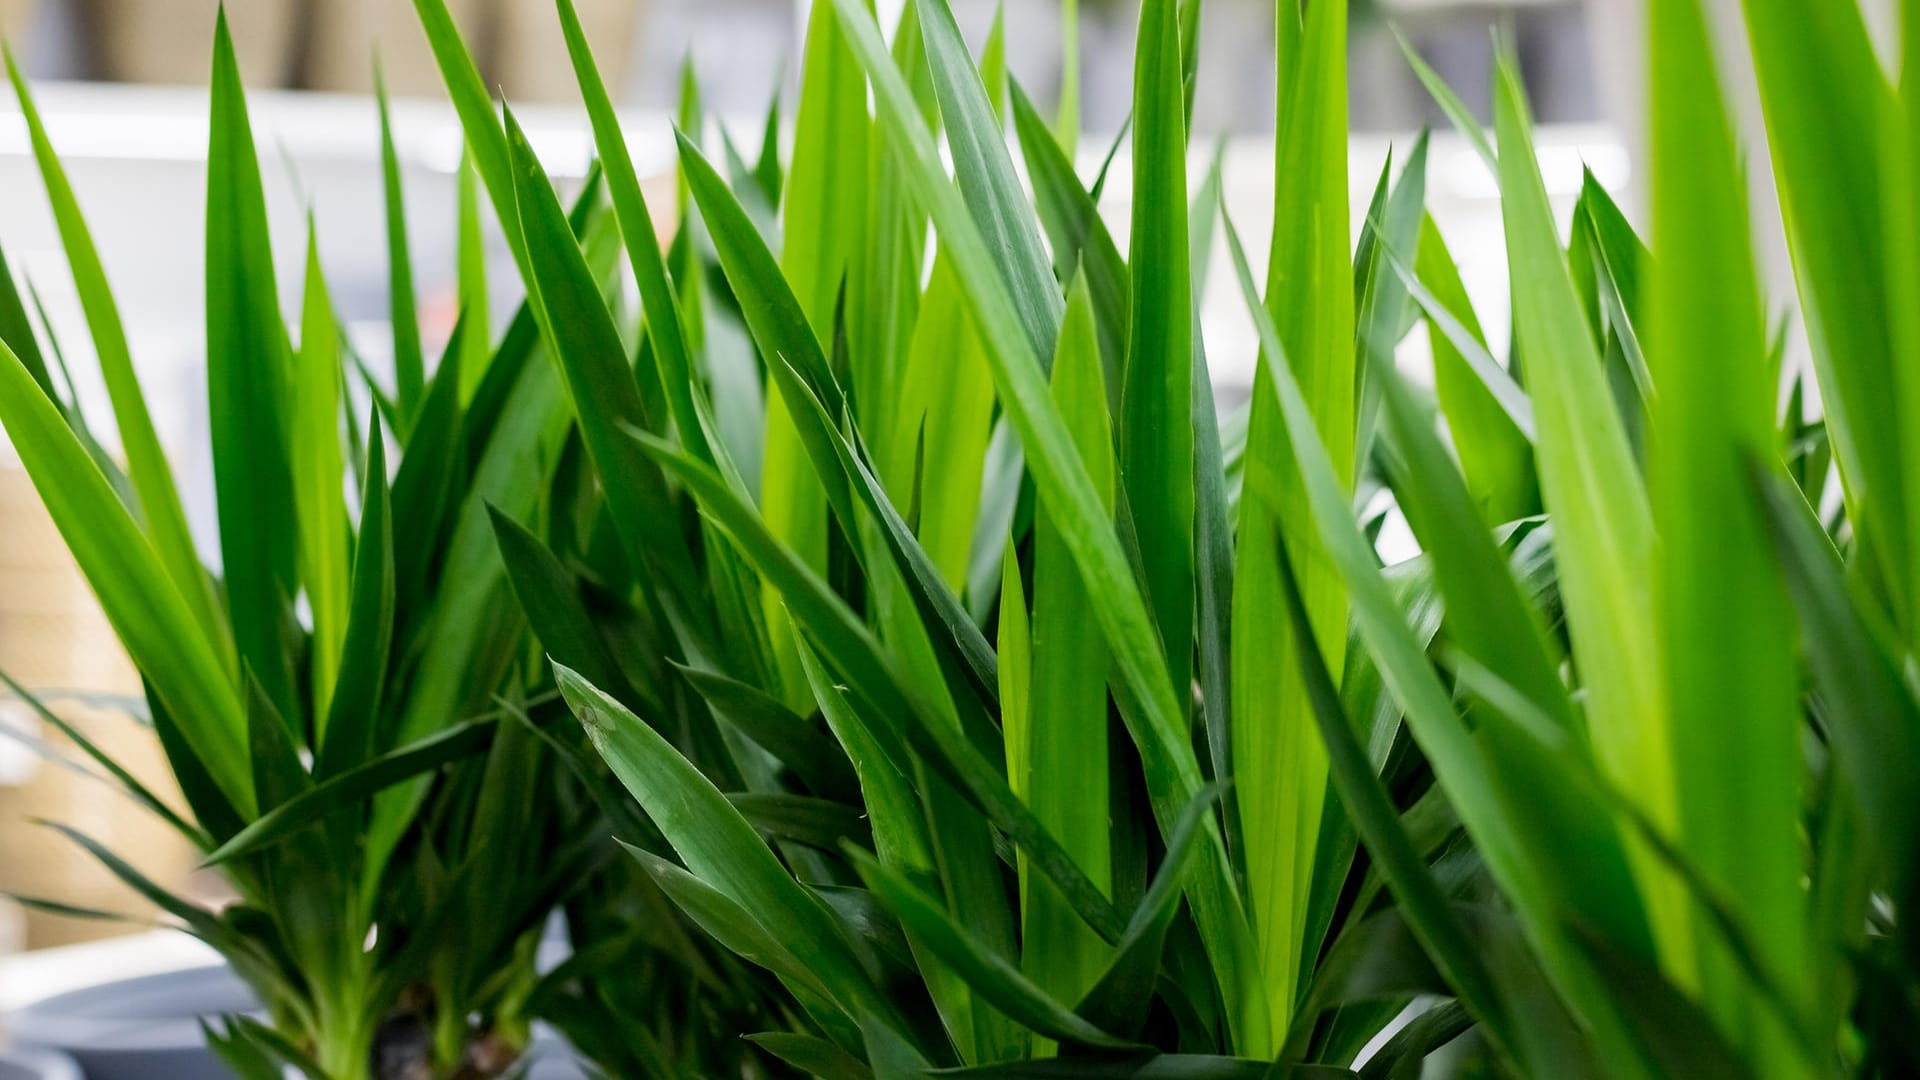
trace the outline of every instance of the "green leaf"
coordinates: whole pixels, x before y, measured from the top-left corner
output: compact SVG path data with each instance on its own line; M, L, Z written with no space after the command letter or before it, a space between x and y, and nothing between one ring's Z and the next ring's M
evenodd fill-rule
M16 356L32 375L48 398L57 401L59 397L40 351L38 342L4 255L4 249L0 249L0 340L13 349Z
M776 87L766 113L758 159L754 167L754 176L767 198L768 206L779 206L785 178L779 150L782 88Z
M1678 823L1670 721L1664 697L1651 591L1655 535L1647 498L1617 412L1592 406L1611 394L1563 253L1532 143L1531 128L1518 71L1504 60L1497 71L1496 109L1503 211L1512 274L1516 333L1539 423L1536 451L1545 506L1555 521L1556 561L1574 655L1588 691L1587 714L1597 757L1607 775L1637 792L1648 815L1669 830ZM1635 853L1657 940L1671 972L1692 970L1691 945L1674 882Z
M524 279L531 276L527 248L519 226L509 148L504 130L473 57L463 42L445 0L413 0L421 26L465 132L466 151L489 194L507 242Z
M258 1080L281 1080L289 1068L310 1080L326 1080L326 1074L311 1056L282 1033L249 1016L234 1013L224 1018L227 1028L224 1034L217 1032L207 1020L201 1020L201 1026L209 1044L217 1049L228 1064L255 1071L244 1074Z
M1278 485L1280 500L1242 499L1232 605L1232 725L1236 791L1245 835L1273 839L1248 845L1245 861L1248 895L1276 1032L1286 1030L1305 962L1305 922L1326 787L1325 751L1307 719L1311 714L1299 665L1285 659L1301 646L1286 619L1274 550L1282 542L1299 574L1321 651L1336 672L1344 667L1347 615L1340 579L1312 532L1294 525L1306 517L1307 499L1293 468L1299 440L1288 441L1274 395L1275 366L1289 362L1340 485L1351 490L1355 467L1355 332L1349 243L1345 69L1346 2L1311 4L1301 26L1290 8L1277 20L1281 33L1274 231L1266 303L1286 354L1267 349L1256 370L1246 458L1249 482Z
M1276 554L1290 618L1299 636L1298 658L1328 757L1330 775L1370 855L1393 888L1401 913L1455 993L1475 1016L1502 1056L1511 1059L1514 1052L1504 1003L1492 976L1457 918L1427 863L1404 832L1391 797L1353 731L1316 642L1298 580L1283 549Z
M1567 735L1584 737L1584 726L1559 676L1560 658L1536 609L1530 606L1461 474L1450 461L1438 434L1413 401L1412 392L1391 370L1383 372L1385 462L1398 502L1423 550L1441 598L1449 602L1444 617L1448 643L1499 672L1545 711L1554 727Z
M377 418L369 416L369 440L360 527L352 567L351 591L338 679L333 690L314 768L315 778L323 782L363 763L373 751L392 643L395 597L395 564L391 501L387 486L384 441Z
M279 714L291 721L303 714L294 705L294 678L284 630L297 580L295 566L297 521L285 431L293 372L285 328L280 319L264 197L233 46L223 12L215 34L206 224L206 312L210 423L227 603L241 662L257 676Z
M1214 388L1202 334L1196 320L1192 364L1192 401L1194 449L1196 643L1199 657L1198 677L1212 776L1217 781L1232 779L1231 608L1233 589L1233 512ZM1192 204L1190 237L1195 297L1202 295L1221 203L1223 139L1205 183ZM1221 795L1221 813L1229 852L1237 858L1245 845L1237 801L1230 789Z
M1100 636L1086 632L1084 614L1090 602L1073 556L1044 506L1036 512L1034 528L1031 696L1025 743L1016 753L1009 725L1009 776L1044 825L1053 832L1097 887L1113 895L1109 808L1107 648ZM1097 488L1112 495L1116 469L1090 299L1083 277L1072 288L1053 365L1052 392ZM1102 973L1109 949L1072 914L1071 907L1043 880L1028 883L1023 911L1024 967L1038 985L1065 1001L1085 995ZM1009 560L1009 574L1017 582L1018 564ZM1025 765L1022 774L1012 772L1016 757Z
M846 751L859 776L863 804L872 822L874 848L883 864L914 876L931 877L937 873L934 827L915 782L926 779L910 762L901 765L900 735L828 673L814 649L804 639L799 642L799 659L826 720ZM978 1025L973 993L959 976L908 933L905 947L895 950L916 967L956 1049L977 1050Z
M759 919L752 908L710 883L680 867L632 845L623 845L646 869L651 878L687 918L735 955L776 974L803 1003L810 999L821 1003L828 1011L824 1017L819 1009L806 1009L829 1034L846 1045L858 1045L852 1023L830 1002L837 989L818 971L805 964L790 945Z
M824 339L832 332L833 308L863 219L868 120L864 79L846 43L846 29L829 4L814 7L807 29L793 156L786 184L784 211L783 269L815 332Z
M879 461L893 491L905 491L894 479L912 467L912 449L895 454L896 443L911 439L910 405L902 401L911 344L922 306L921 286L926 267L927 219L912 197L897 154L885 139L868 139L870 163L868 197L870 203L863 244L848 274L848 342L850 358L856 358L850 386L861 431L881 456ZM911 73L930 119L937 112L916 4L903 3L891 48L901 68Z
M1425 282L1428 276L1425 267L1417 275L1389 245L1383 252L1434 331L1444 336L1446 346L1457 354L1470 374L1492 399L1494 405L1529 444L1534 439L1536 426L1533 405L1517 381L1489 351L1462 288L1457 288L1443 276L1435 276L1443 295L1430 292Z
M1484 336L1452 256L1430 214L1423 221L1416 255L1417 281L1430 293L1432 304L1425 304L1434 368L1435 391L1470 491L1490 524L1514 520L1538 512L1539 504L1529 432L1518 426L1499 395L1511 388L1513 408L1525 407L1522 415L1531 421L1532 405L1511 379L1488 381L1483 376L1498 366L1486 348ZM1463 336L1478 348L1464 351L1456 342Z
M1419 1075L1429 1054L1445 1046L1472 1028L1474 1018L1457 1002L1450 1002L1430 1008L1416 1017L1379 1048L1360 1070L1361 1080L1401 1080Z
M1655 968L1617 950L1603 938L1581 938L1595 964L1609 979L1619 1000L1632 1017L1646 1056L1667 1076L1750 1077L1758 1074L1725 1040L1699 1005Z
M395 536L397 625L406 627L432 607L433 563L441 554L468 482L460 459L458 434L462 421L459 398L461 341L465 333L464 323L457 323L425 398L410 419L411 427L404 444L406 448L392 482L393 531Z
M376 55L374 84L380 120L381 155L389 268L389 297L396 383L396 400L405 431L410 432L423 400L425 389L424 361L416 304L399 161L394 142L390 110L383 71Z
M1659 393L1653 405L1649 471L1659 543L1656 592L1682 846L1710 880L1734 898L1737 912L1766 950L1765 963L1793 985L1803 982L1807 962L1801 837L1802 721L1790 602L1768 545L1773 530L1747 482L1752 462L1773 459L1776 386L1766 370L1767 332L1753 251L1743 166L1719 87L1707 24L1698 6L1691 0L1652 13L1653 120L1653 220L1660 256L1651 268L1649 356ZM1700 957L1708 1010L1756 1061L1776 1053L1782 1034L1762 1011L1731 957L1710 948Z
M1080 1055L1045 1061L1005 1063L965 1069L941 1070L926 1075L964 1080L1346 1080L1354 1075L1350 1070L1333 1066L1280 1064L1237 1058L1191 1054L1107 1055Z
M47 827L78 846L117 879L161 911L179 920L188 931L221 953L246 975L260 970L260 964L264 957L263 946L238 931L226 921L203 908L167 891L94 839L70 827L56 823L41 822Z
M1055 272L1063 281L1084 272L1094 305L1111 412L1119 414L1132 304L1130 271L1100 215L1094 199L1081 184L1064 149L1051 138L1038 112L1017 80L1011 85L1015 127L1035 192L1036 207L1055 254Z
M1391 909L1349 923L1321 957L1282 1056L1299 1057L1311 1053L1314 1031L1327 1011L1357 1004L1385 1001L1397 1012L1408 999L1421 994L1450 994L1447 986L1400 911Z
M489 511L510 583L531 628L549 657L581 673L584 678L634 707L640 707L641 700L610 651L609 642L588 611L574 579L556 555L533 532L494 508Z
M781 267L817 342L831 339L836 301L863 229L869 129L864 79L848 51L842 21L829 4L814 5L808 25L792 162L785 189ZM780 387L775 383L768 387L765 450L760 491L762 510L775 535L795 548L815 571L827 568L828 515L825 497L807 459ZM771 593L766 595L767 619L790 705L797 704L806 687L793 647L787 616Z
M771 839L791 840L830 854L839 854L848 843L871 848L872 834L865 813L853 806L835 801L781 793L729 793L727 799L753 826Z
M573 0L559 0L558 7L562 29L592 124L611 199L638 287L659 376L679 438L697 459L714 466L725 461L724 446L709 443L695 398L697 391L693 363L681 322L680 307L661 252L654 224L623 133L581 27ZM724 472L731 472L730 462L722 466Z
M1888 608L1912 640L1919 583L1912 528L1920 516L1912 507L1903 449L1914 392L1911 358L1891 332L1898 309L1907 303L1889 277L1896 246L1911 240L1889 225L1888 209L1911 191L1886 192L1881 146L1890 145L1884 124L1896 106L1859 4L1829 4L1810 9L1777 0L1746 0L1743 5L1781 206L1789 235L1799 297L1850 520L1861 541L1865 565L1884 582Z
M1428 140L1425 130L1417 140L1390 192L1384 186L1391 167L1391 155L1382 172L1380 210L1371 211L1362 231L1355 259L1357 333L1363 361L1359 375L1361 395L1357 408L1356 460L1371 457L1377 432L1381 390L1379 373L1387 370L1411 322L1412 302L1403 282L1386 264L1385 249L1414 250L1419 235L1426 197Z
M93 340L127 460L127 472L139 501L135 513L194 618L180 629L191 627L206 638L227 663L228 637L209 578L199 559L170 468L154 428L135 370L123 325L98 254L70 184L53 147L21 71L10 49L4 49L5 59L78 292ZM37 354L30 333L16 341L17 327L5 339L32 372Z
M849 801L859 797L860 785L845 750L817 731L813 723L787 709L778 699L718 673L694 668L680 668L680 673L708 703L717 717L732 725L794 771L816 795ZM866 800L871 812L873 799Z
M1265 350L1279 359L1267 392L1275 394L1280 430L1308 497L1310 516L1327 553L1353 601L1354 620L1386 686L1405 711L1406 722L1472 836L1481 855L1524 917L1548 921L1553 910L1539 869L1526 856L1516 819L1500 801L1484 755L1459 717L1379 567L1377 555L1355 521L1347 493L1317 433L1301 389L1284 363L1285 353L1272 320L1260 299L1239 237L1229 221L1226 231L1236 273ZM1277 477L1250 471L1247 482L1255 499L1274 499L1278 491ZM1291 573L1291 563L1275 559L1275 571ZM1533 1033L1524 1024L1515 1033L1523 1039ZM1282 579L1282 602L1293 603Z
M1202 0L1179 0L1178 23L1181 48L1181 73L1184 90L1183 98L1184 127L1191 136L1199 70L1201 30L1200 23Z
M1006 40L1005 1L997 0L995 14L982 48L978 65L978 72L986 88L988 99L1004 144L1004 131L1006 115L1005 100L1008 83Z
M954 158L957 185L983 238L1000 256L1000 271L1033 351L1045 358L1057 340L1064 304L1006 144L1003 120L993 101L994 88L983 80L982 69L974 66L947 0L916 0L942 120Z
M343 495L344 467L341 445L342 366L335 316L319 261L316 229L310 221L301 342L295 361L293 411L289 427L289 446L299 533L300 576L308 599L313 628L309 644L315 744L324 744L330 702L340 670L350 611L350 532Z
M446 766L484 753L494 740L497 721L490 719L460 723L412 744L399 747L336 774L322 782L285 798L205 857L202 866L217 866L266 849L302 833L329 814L362 805L373 795Z
M813 1036L782 1032L767 1032L743 1036L749 1041L780 1060L812 1076L842 1078L846 1080L872 1080L872 1072L865 1064L831 1043Z
M883 124L954 265L974 309L1003 409L1022 443L1041 499L1053 510L1083 572L1094 615L1106 635L1126 689L1124 714L1141 754L1156 816L1165 830L1203 783L1159 642L1109 516L1047 392L1041 367L1002 279L997 261L970 217L965 200L949 182L909 89L895 68L876 25L857 0L833 0L854 49L871 80ZM1237 1037L1256 1050L1266 1050L1270 1023L1262 984L1249 965L1247 927L1218 830L1212 829L1208 872L1196 875L1190 889L1210 957L1221 974Z
M862 714L888 725L880 748L904 774L912 770L903 750L909 744L925 763L966 794L1071 899L1084 920L1105 936L1118 936L1124 921L1008 787L1002 774L949 718L937 715L909 683L901 681L878 641L840 599L771 536L764 524L708 470L654 439L641 442L690 489L713 524L727 532L772 588L776 589L832 670L868 708Z
M606 489L608 507L631 568L660 567L663 597L702 639L711 640L707 610L696 597L694 564L659 470L622 429L658 430L647 412L617 328L601 294L601 288L523 131L507 114L516 197L528 248L533 306L544 312L590 455L602 475L621 478Z
M1417 77L1461 135L1465 138L1487 168L1497 178L1501 175L1493 145L1487 138L1485 130L1473 112L1434 69L1422 59L1407 39L1396 31L1396 36L1405 58Z
M1845 567L1800 493L1768 466L1754 466L1751 486L1757 490L1773 551L1782 568L1800 628L1800 640L1815 682L1825 703L1830 744L1851 798L1857 801L1870 843L1879 853L1882 866L1891 873L1896 895L1911 895L1917 881L1913 853L1920 848L1920 815L1911 799L1905 766L1920 749L1920 707L1888 648L1889 630L1868 616L1872 600L1858 596L1847 580Z
M968 984L1010 1017L1038 1034L1083 1045L1119 1049L1135 1045L1100 1030L1034 984L1008 959L971 938L938 901L858 849L848 849L849 858L875 896L939 956L958 971Z
M464 354L461 359L461 405L469 403L486 376L493 355L485 242L480 223L476 175L470 150L463 144L461 163L458 171L456 205L456 245L457 261L456 284L461 324L466 328L463 340Z
M598 751L641 804L696 877L764 923L764 929L846 1007L893 1015L894 1010L859 967L848 943L822 904L793 880L751 826L716 788L650 727L566 667L554 665L560 689Z
M8 892L3 894L10 901L29 911L56 916L60 918L128 924L134 926L153 926L147 921L128 915L95 909L17 893Z
M1401 507L1425 550L1446 608L1445 625L1449 653L1473 657L1521 691L1538 711L1545 738L1586 750L1585 724L1559 679L1560 657L1502 555L1428 419L1417 412L1402 381L1390 376L1384 383L1388 466ZM1507 729L1489 720L1482 723L1481 744L1504 806L1528 808L1515 816L1515 830L1540 872L1536 876L1549 904L1572 911L1589 926L1607 932L1618 947L1651 957L1653 949L1640 896L1626 857L1622 836L1609 811L1559 779L1533 743L1508 736ZM1580 990L1591 985L1571 967L1570 944L1552 935L1542 945L1544 964L1562 983ZM1536 928L1542 913L1529 913Z
M929 284L922 300L909 346L892 457L906 474L893 488L903 498L912 497L920 506L917 536L943 580L956 592L965 587L981 499L980 477L985 464L994 411L994 387L971 316L949 260L937 255ZM912 491L912 470L921 476L920 489Z
M14 449L124 647L171 710L186 718L181 732L227 798L244 809L254 805L244 742L244 716L233 683L186 601L155 550L57 410L9 348L0 343L0 416Z
M865 461L838 428L834 415L842 410L843 395L792 291L785 286L768 250L714 170L691 144L682 140L682 154L690 186L708 222L727 277L741 303L756 342L769 360L768 373L788 403L788 417L829 505L846 535L859 535L860 524L855 497L880 524L885 541L924 620L946 631L933 637L935 649L955 654L972 687L989 702L997 685L993 653L925 548L916 542ZM761 510L770 530L775 524L763 497Z
M1202 833L1215 799L1225 790L1221 783L1208 786L1183 812L1172 832L1160 866L1140 899L1120 939L1116 941L1096 981L1077 1004L1075 1012L1105 1029L1130 1035L1138 1031L1147 1018L1158 985L1165 941L1178 911L1181 896L1203 844Z
M463 714L480 707L500 665L514 658L486 654L485 645L495 639L492 617L508 584L489 516L491 506L517 517L530 516L539 498L548 491L550 472L574 423L561 376L541 348L540 314L529 303L517 314L460 426L469 485L453 515L439 579L462 582L462 587L436 595L437 632L427 636L404 702L395 702L400 714L395 735L402 740L422 738ZM594 213L598 172L590 174L568 225L585 238L588 262L597 280L607 280L618 256L618 244L610 214ZM397 797L383 809L382 843L391 843L411 812L406 799Z
M62 383L66 387L64 399L54 398L74 432L123 503L131 509L137 509L138 497L120 465L101 445L89 426L75 390L73 380L58 337L54 331L39 293L30 280L28 288L41 329L45 335ZM224 633L225 623L216 624ZM32 365L23 359L31 371Z
M1130 507L1145 574L1146 590L1163 643L1173 686L1189 686L1192 672L1194 592L1194 440L1192 414L1193 293L1189 251L1183 91L1174 0L1147 0L1141 10L1134 94L1134 196L1129 265L1134 281L1131 327L1117 437L1121 481Z

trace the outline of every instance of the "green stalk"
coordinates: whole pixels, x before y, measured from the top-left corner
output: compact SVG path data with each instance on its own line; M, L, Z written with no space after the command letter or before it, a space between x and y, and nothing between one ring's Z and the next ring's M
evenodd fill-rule
M1355 424L1355 323L1349 240L1344 0L1311 4L1302 28L1292 0L1282 0L1279 11L1281 67L1275 220L1267 301L1287 357L1262 356L1256 374L1246 456L1248 476L1265 476L1279 494L1278 500L1245 499L1241 506L1232 609L1233 756L1243 829L1251 839L1246 852L1247 885L1276 1031L1289 1027L1303 964L1302 946L1327 779L1327 763L1299 665L1290 659L1297 646L1285 614L1285 591L1273 553L1282 542L1299 573L1302 595L1330 672L1343 670L1347 638L1345 593L1313 531L1299 526L1310 514L1274 397L1272 363L1290 363L1343 486L1353 485Z
M808 27L793 162L786 186L782 268L820 340L832 341L839 289L850 265L865 213L867 115L865 79L846 44L832 4L815 4ZM827 500L802 446L790 409L774 382L767 387L767 420L760 509L773 532L817 571L826 567L828 527ZM796 653L789 618L776 593L763 593L775 656L789 704L804 704L808 687Z
M1030 717L1018 752L1009 729L1009 777L1017 756L1025 768L1015 789L1062 842L1088 877L1109 896L1113 895L1106 693L1107 648L1099 635L1085 632L1083 613L1089 604L1072 555L1044 507L1035 518ZM1115 468L1092 306L1084 277L1073 285L1052 376L1053 394L1097 489L1110 500ZM1040 985L1064 1001L1079 1001L1099 978L1111 951L1044 879L1023 879L1023 967ZM1010 578L1018 581L1018 565L1009 557Z
M1743 172L1715 71L1706 21L1694 0L1659 4L1651 20L1653 207L1656 245L1649 362L1660 392L1653 408L1650 469L1655 522L1660 536L1656 577L1681 837L1690 856L1736 903L1775 974L1797 985L1806 973L1800 836L1801 717L1791 608L1768 544L1769 530L1749 485L1753 462L1774 462L1774 384L1765 363L1767 336L1751 242ZM1799 1063L1785 1048L1785 1037L1726 948L1703 945L1701 963L1706 1005L1725 1031L1769 1075L1798 1075ZM1701 942L1715 941L1702 919Z

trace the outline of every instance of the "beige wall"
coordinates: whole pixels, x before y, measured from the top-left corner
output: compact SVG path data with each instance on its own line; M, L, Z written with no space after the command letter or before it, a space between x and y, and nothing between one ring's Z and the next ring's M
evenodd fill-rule
M391 93L400 97L441 97L442 84L411 0L249 0L226 8L242 70L250 86L276 87L297 84L320 90L364 93L371 90L374 53L379 52ZM219 0L79 0L110 78L127 82L200 85L207 78L212 27ZM578 100L552 0L446 0L490 87L500 87L509 99L527 102ZM646 0L575 0L577 11L608 85L618 89ZM0 13L9 5L29 0L0 0Z
M0 668L29 688L139 697L139 681L27 479L17 466L0 464ZM190 847L166 826L107 785L43 761L23 785L0 785L0 892L26 894L125 913L150 914L124 887L63 837L32 822L39 818L59 821L89 834L164 884L177 888L188 879L194 860ZM149 730L115 709L79 704L64 696L52 703L59 713L165 798L179 805L165 763ZM22 911L0 900L0 948L45 947L125 932L129 927ZM9 696L0 702L6 722L34 726L53 748L78 759L75 748Z

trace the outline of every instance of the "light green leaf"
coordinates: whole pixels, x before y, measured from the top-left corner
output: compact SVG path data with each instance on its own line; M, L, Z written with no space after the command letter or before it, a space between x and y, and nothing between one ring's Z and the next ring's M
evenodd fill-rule
M1047 357L1057 338L1063 307L1061 291L1052 271L1006 144L1001 110L994 105L994 88L983 80L984 60L977 70L962 38L948 0L912 0L917 4L942 118L955 162L956 182L978 230L994 251L1001 253L1000 271L1034 352Z
M1747 483L1752 462L1773 460L1776 386L1768 377L1766 328L1754 255L1742 164L1719 85L1707 23L1695 0L1652 11L1653 160L1652 201L1658 256L1651 271L1649 360L1659 390L1651 411L1649 480L1659 538L1656 594L1682 846L1710 881L1728 894L1777 975L1799 985L1806 969L1800 797L1802 714L1789 597L1767 545L1772 528ZM1756 1000L1750 984L1724 950L1705 948L1700 958L1707 1010L1753 1059L1778 1054L1784 1035Z
M1026 745L1019 750L1027 771L1015 787L1098 887L1112 895L1110 834L1106 642L1086 631L1084 615L1089 601L1071 553L1046 508L1039 509L1034 526L1031 702ZM1089 293L1082 278L1071 291L1052 377L1053 394L1098 490L1113 492L1116 471ZM1090 989L1103 971L1109 951L1044 881L1029 883L1024 911L1024 968L1043 989L1064 1000L1077 1000ZM1017 757L1009 734L1009 763Z
M1348 238L1345 69L1346 3L1338 0L1310 5L1301 27L1287 4L1278 21L1282 30L1274 230L1266 303L1287 354L1266 353L1256 370L1246 458L1249 484L1274 484L1283 495L1276 501L1241 499L1233 598L1232 727L1236 790L1245 835L1272 839L1249 845L1245 858L1248 895L1277 1033L1287 1029L1305 958L1306 916L1326 788L1325 752L1312 725L1299 665L1287 659L1298 646L1286 619L1274 551L1283 542L1298 573L1321 651L1336 672L1344 666L1347 618L1341 583L1311 530L1298 528L1308 506L1274 398L1275 365L1288 361L1343 487L1353 485L1356 390L1354 292Z
M138 499L135 514L195 618L187 626L206 637L229 667L231 642L209 579L197 553L171 471L158 438L134 368L126 334L98 254L66 174L52 146L25 79L9 48L4 55L27 129L98 356L127 461L127 471ZM9 338L7 343L28 363L35 354L31 344Z
M1531 126L1518 71L1505 61L1497 71L1496 114L1506 235L1512 272L1516 332L1538 421L1536 452L1544 501L1555 522L1556 560L1575 658L1588 690L1587 713L1597 759L1606 775L1635 792L1648 816L1670 830L1678 824L1671 735L1651 590L1655 537L1647 497L1617 412L1593 405L1612 398L1562 250L1533 148ZM1676 975L1694 969L1682 902L1670 877L1640 851L1636 857L1662 957Z
M1012 963L971 939L939 903L898 874L856 849L848 850L857 871L874 894L974 988L1005 1013L1037 1034L1094 1047L1121 1049L1134 1045L1100 1030L1026 978Z
M297 523L285 432L293 371L286 330L280 318L264 197L240 76L223 12L215 37L206 224L206 312L209 409L227 603L241 662L260 681L275 709L291 723L303 713L295 708L293 664L285 642L286 615L298 581L295 571Z
M470 402L484 378L493 355L489 306L486 248L479 215L478 182L471 153L464 145L458 173L456 203L456 240L457 262L456 289L459 300L460 319L465 328L464 355L461 359L461 405Z
M425 390L424 359L417 313L399 160L395 146L390 110L382 68L375 57L375 92L380 119L381 154L389 267L389 300L396 380L395 397L405 428L409 431L423 401Z
M602 475L621 478L606 488L608 507L631 569L659 568L663 599L701 640L712 641L710 610L697 598L695 565L661 474L626 433L625 429L656 430L661 420L648 416L634 373L598 281L523 131L509 112L507 122L519 217L529 255L531 306L544 311L587 447Z
M249 812L254 802L245 747L245 718L234 686L205 636L194 631L197 620L152 546L55 408L11 350L0 342L0 419L23 465L122 643L170 710L181 718L182 733L228 799Z
M1156 817L1165 831L1203 782L1157 636L1109 517L1047 391L1041 366L1001 276L1001 267L970 217L966 202L948 180L911 93L896 69L875 23L856 0L833 0L854 50L871 79L882 122L905 163L916 193L926 207L974 308L1003 409L1021 439L1040 497L1053 510L1082 570L1093 613L1106 636L1127 690L1124 712L1141 755ZM1210 958L1220 973L1237 1043L1265 1052L1270 1040L1270 1021L1262 984L1250 964L1245 917L1217 829L1210 826L1209 863L1190 888Z
M336 319L319 261L316 229L310 222L301 338L294 377L294 410L289 427L290 451L299 534L301 575L314 625L309 645L315 744L324 743L329 710L347 633L351 593L350 534L343 494L344 466L341 443L342 366Z
M1529 434L1520 428L1497 397L1512 381L1488 382L1482 376L1498 366L1486 348L1485 338L1445 240L1430 215L1423 220L1416 257L1417 279L1433 298L1426 320L1434 359L1434 388L1466 481L1489 523L1503 523L1538 512L1539 502ZM1464 351L1458 343L1461 333L1479 348ZM1525 417L1532 419L1531 403L1521 395L1513 400L1525 406Z
M1189 243L1183 93L1180 76L1179 39L1174 0L1147 0L1141 10L1134 93L1134 189L1130 260L1134 299L1118 433L1120 477L1131 512L1145 574L1146 590L1164 646L1170 677L1177 688L1191 684L1194 598L1193 376L1194 318Z
M767 932L821 983L843 1009L864 1009L892 1017L896 1011L861 970L845 938L822 903L795 882L762 839L720 792L650 727L564 666L554 665L559 687L599 753L641 804L695 876L761 921Z

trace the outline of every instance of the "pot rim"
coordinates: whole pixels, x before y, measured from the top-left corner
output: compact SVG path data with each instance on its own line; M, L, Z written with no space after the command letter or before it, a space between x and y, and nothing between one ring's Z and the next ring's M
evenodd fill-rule
M260 1016L251 994L227 965L215 964L116 980L62 993L24 1007L8 1018L13 1037L21 1046L78 1052L124 1052L195 1049L205 1046L202 1018L237 1013ZM169 1011L169 1003L202 1006Z
M0 1065L12 1065L24 1068L38 1080L85 1080L78 1065L70 1056L51 1049L22 1046L11 1046L0 1050Z

